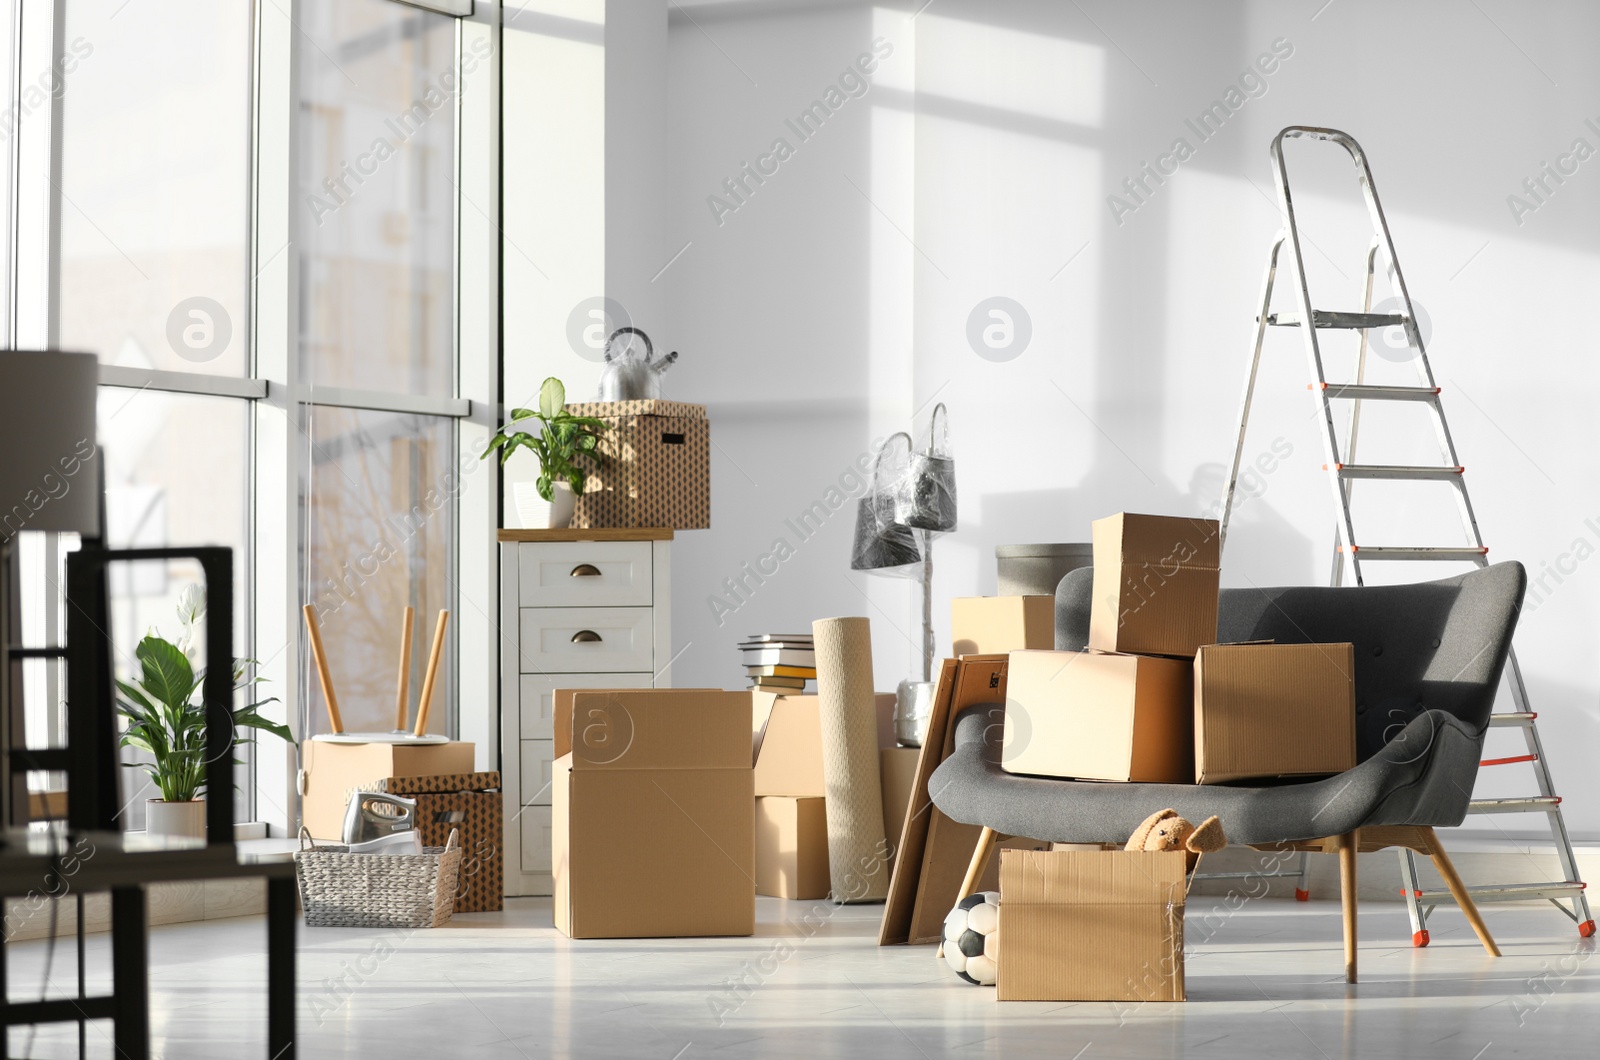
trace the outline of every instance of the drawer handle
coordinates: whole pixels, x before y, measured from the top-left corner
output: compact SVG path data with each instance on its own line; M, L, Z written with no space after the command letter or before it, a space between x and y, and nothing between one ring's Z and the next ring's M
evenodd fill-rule
M571 643L597 643L602 641L602 637L594 631L585 629L574 633L571 639Z
M600 576L602 572L598 568L591 564L587 563L581 563L572 569L569 576L572 577L579 577Z

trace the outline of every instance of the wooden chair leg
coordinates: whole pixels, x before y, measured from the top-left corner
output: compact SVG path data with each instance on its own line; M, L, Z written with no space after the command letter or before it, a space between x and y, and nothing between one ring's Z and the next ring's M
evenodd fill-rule
M991 828L983 827L976 844L973 856L957 897L958 903L976 891L979 881L986 866L997 838L997 833Z
M1424 830L1430 849L1433 863L1485 949L1492 956L1498 958L1501 954L1478 910L1452 862L1431 827Z
M1357 983L1357 877L1356 862L1359 836L1357 831L1351 831L1338 837L1338 850L1340 870L1346 981L1352 984Z
M997 838L997 833L986 825L981 831L976 844L973 856L957 897L957 903L971 895L976 889ZM936 957L943 957L943 943L942 940L936 950Z

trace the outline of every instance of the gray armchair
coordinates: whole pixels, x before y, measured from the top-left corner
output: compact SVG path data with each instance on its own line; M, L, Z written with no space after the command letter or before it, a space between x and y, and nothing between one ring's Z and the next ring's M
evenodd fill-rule
M1459 825L1466 815L1488 722L1527 581L1523 567L1513 561L1428 583L1354 588L1305 587L1226 589L1220 594L1218 642L1272 639L1282 643L1351 642L1355 645L1358 765L1341 775L1309 782L1211 785L1117 784L1013 776L999 766L1005 704L974 705L957 716L953 752L930 778L930 795L945 815L984 828L962 894L969 893L998 834L1074 843L1123 842L1148 814L1169 806L1194 822L1218 814L1231 843L1340 853L1348 980L1356 981L1355 853L1392 846L1407 847L1431 858L1486 949L1496 957L1499 951L1432 829ZM1081 651L1087 642L1092 570L1084 568L1063 577L1056 595L1056 648Z

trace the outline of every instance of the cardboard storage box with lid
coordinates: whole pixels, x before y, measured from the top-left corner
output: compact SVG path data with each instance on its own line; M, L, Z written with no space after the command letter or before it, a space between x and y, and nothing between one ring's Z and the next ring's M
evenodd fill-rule
M710 528L709 426L705 406L654 399L619 401L568 404L565 409L573 415L599 418L613 428L603 433L599 443L600 463L590 475L584 495L577 499L573 528L632 527L664 527L682 530Z
M1353 644L1346 643L1310 644L1249 643L1202 646L1194 662L1194 740L1196 779L1201 784L1255 778L1338 774L1356 766L1356 747Z
M1101 1001L1185 1001L1183 920L1186 890L1184 851L1005 851L1000 852L1000 909L997 963L998 1000Z
M341 743L308 738L302 745L302 822L313 838L333 842L343 841L343 822L351 793L383 790L390 778L469 774L474 771L475 746L468 742L453 741L441 744L383 743Z
M452 829L456 829L463 856L458 874L454 913L501 911L504 899L503 811L500 774L497 770L471 773L386 778L382 790L417 801L417 826L423 846L445 847Z
M751 693L703 689L559 690L555 696L552 801L553 908L556 928L573 938L751 935L754 930L754 798L751 753Z
M1090 780L1188 784L1193 782L1193 664L1186 659L1093 652L1021 651L1009 655L1001 765L1009 773Z
M1054 648L1054 597L1042 596L959 597L952 601L952 631L953 653L957 656L977 654L1003 654L1014 650Z
M1092 523L1094 569L1088 647L1106 652L1193 657L1200 646L1216 642L1220 551L1219 523L1211 520L1120 513Z

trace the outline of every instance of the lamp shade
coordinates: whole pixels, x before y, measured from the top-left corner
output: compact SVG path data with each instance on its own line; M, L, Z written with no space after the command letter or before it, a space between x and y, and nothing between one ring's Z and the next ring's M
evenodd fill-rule
M0 351L0 542L12 540L22 530L75 532L88 536L100 536L101 480L95 437L99 363L93 354L50 351Z

